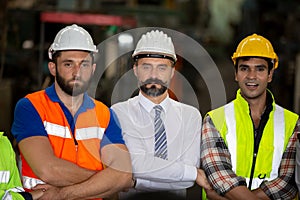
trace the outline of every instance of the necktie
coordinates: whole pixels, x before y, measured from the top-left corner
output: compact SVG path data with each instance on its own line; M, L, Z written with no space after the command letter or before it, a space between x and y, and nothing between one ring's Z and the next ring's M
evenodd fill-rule
M167 141L165 128L160 115L161 115L162 108L159 104L154 107L155 111L154 125L155 135L155 156L167 160Z

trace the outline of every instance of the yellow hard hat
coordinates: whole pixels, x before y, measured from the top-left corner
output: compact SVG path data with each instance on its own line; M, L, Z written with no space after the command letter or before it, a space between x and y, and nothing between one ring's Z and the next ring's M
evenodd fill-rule
M240 57L261 57L268 58L272 59L272 60L274 64L274 68L275 70L278 66L278 57L274 51L274 50L270 41L262 36L256 34L252 34L241 41L238 46L232 57L231 57L234 64L235 66L236 62L236 59Z

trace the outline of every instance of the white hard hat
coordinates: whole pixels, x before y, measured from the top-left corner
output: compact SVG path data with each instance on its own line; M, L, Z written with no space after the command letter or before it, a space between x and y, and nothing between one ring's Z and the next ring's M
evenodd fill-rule
M138 42L136 48L133 53L132 56L135 60L136 59L144 57L150 57L165 58L172 59L175 63L177 59L173 43L171 38L167 35L161 31L157 30L152 30L152 31L142 35L141 39Z
M73 24L73 25L65 27L58 32L54 40L54 41L49 48L48 53L49 59L52 59L52 55L57 51L68 50L81 50L93 52L98 52L97 48L96 48L90 35L86 30L79 26L75 24Z

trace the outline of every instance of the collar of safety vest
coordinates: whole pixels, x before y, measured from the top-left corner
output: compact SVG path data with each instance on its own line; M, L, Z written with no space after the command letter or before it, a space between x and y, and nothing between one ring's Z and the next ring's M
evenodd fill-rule
M267 107L271 107L269 106L274 107L275 105L275 101L274 97L272 93L268 88L267 90L266 105ZM249 105L247 101L243 98L241 94L241 90L239 88L237 91L236 98L239 103L240 104L244 107L249 107Z
M51 100L51 101L61 103L63 103L59 98L55 90L55 86L53 83L51 86L45 89L45 91L47 95ZM94 101L90 98L86 92L85 91L83 98L83 102L81 106L83 108L87 109L94 108L95 106Z

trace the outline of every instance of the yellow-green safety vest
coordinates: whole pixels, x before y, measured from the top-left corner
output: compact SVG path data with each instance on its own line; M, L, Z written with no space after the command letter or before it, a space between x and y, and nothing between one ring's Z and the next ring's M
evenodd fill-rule
M249 111L249 106L246 100L241 95L239 90L238 90L236 99L222 107L209 112L208 113L217 129L226 143L231 155L232 169L238 176L245 177L247 185L249 188L249 183L253 159L254 149L254 127ZM257 155L251 188L252 190L258 188L263 181L269 181L278 177L278 171L282 157L296 124L298 119L298 115L283 108L273 102L273 109L269 115L269 119L264 128Z
M212 120L217 130L219 131L227 146L231 155L231 160L234 172L239 176L245 177L248 186L252 165L254 149L254 129L252 120L250 115L248 102L242 97L239 90L238 90L236 99L222 107L219 108L208 113ZM264 128L257 155L251 188L252 189L258 188L262 182L266 180L270 181L278 177L278 170L280 165L281 159L290 138L292 134L298 119L298 115L283 108L273 102L273 109L269 115L269 119Z
M17 167L16 162L15 153L8 138L2 134L4 133L0 131L0 199L8 200L12 199L13 200L24 200L23 196L18 193L19 192L24 192L24 189L22 187L19 171Z

